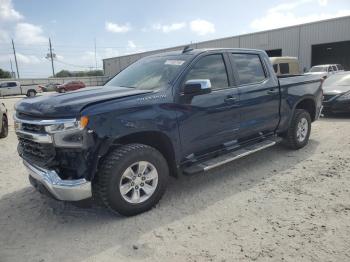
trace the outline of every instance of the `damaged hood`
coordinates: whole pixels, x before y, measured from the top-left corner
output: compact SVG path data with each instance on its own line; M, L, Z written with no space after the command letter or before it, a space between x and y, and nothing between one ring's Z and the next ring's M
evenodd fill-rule
M100 86L98 87L90 87L71 92L59 94L38 96L34 98L26 98L20 101L15 105L16 113L19 115L23 115L35 117L58 118L63 118L78 117L82 109L88 105L106 101L139 95L152 92L151 90L139 90L131 88L108 86Z

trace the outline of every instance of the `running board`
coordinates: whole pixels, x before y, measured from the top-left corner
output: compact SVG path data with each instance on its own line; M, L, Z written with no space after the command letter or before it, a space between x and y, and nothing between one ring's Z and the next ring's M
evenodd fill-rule
M197 164L195 164L184 169L183 172L186 175L192 175L198 173L207 171L235 160L251 154L269 147L273 146L283 140L279 137L273 137L275 138L270 138L258 143L244 147L235 151L213 158Z

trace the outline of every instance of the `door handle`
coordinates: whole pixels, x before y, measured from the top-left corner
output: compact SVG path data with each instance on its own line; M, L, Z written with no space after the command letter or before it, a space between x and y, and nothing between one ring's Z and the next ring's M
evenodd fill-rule
M267 94L272 95L278 94L279 92L280 91L276 88L274 88L269 90L268 89Z
M233 96L232 95L228 95L224 100L226 102L230 102L231 103L236 102L237 99Z

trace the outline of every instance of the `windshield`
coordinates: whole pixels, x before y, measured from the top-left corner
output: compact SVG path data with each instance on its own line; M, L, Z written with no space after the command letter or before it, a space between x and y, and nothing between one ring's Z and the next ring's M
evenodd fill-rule
M331 86L350 86L350 73L345 73L347 74L336 74L331 76L326 79L324 83L324 87Z
M327 72L327 67L321 66L315 66L311 68L310 71L311 72Z
M155 90L165 86L171 81L172 81L175 77L185 65L191 56L187 55L178 55L175 56L148 57L141 59L128 67L122 71L118 74L105 85L110 86L117 86L133 88L140 89Z

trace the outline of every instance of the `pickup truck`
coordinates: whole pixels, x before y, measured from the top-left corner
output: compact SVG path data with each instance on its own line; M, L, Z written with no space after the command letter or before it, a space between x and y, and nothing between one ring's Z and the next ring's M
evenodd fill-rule
M312 122L318 119L322 105L322 80L316 76L295 76L278 79L266 53L260 50L240 49L211 49L197 50L186 48L182 51L165 53L142 58L125 69L101 87L90 87L68 93L23 100L16 104L15 127L19 142L18 151L29 173L30 182L39 190L64 201L78 201L91 198L100 202L114 212L127 216L135 215L148 210L155 206L165 191L170 176L191 175L208 171L214 168L284 141L291 149L300 149L308 143Z
M42 92L42 91L38 86L34 85L21 85L20 82L16 81L7 81L5 82L1 82L0 85L0 96L4 96L21 95L25 95L28 97L35 97L38 92Z

